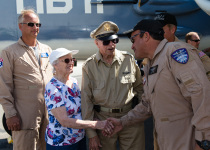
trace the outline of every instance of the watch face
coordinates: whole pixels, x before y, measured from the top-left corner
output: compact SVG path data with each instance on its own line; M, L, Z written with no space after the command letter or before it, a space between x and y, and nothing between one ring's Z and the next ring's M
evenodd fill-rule
M205 140L201 142L203 150L204 149L205 150L209 150L210 148L210 141Z

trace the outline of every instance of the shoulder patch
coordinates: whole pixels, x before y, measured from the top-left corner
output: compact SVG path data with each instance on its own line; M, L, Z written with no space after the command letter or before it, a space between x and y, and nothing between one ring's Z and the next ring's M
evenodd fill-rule
M0 58L0 68L4 67L3 66L3 60L4 59Z
M174 60L178 62L178 63L185 64L187 63L189 59L189 55L186 49L187 48L180 48L182 49L178 49L171 54L171 56Z

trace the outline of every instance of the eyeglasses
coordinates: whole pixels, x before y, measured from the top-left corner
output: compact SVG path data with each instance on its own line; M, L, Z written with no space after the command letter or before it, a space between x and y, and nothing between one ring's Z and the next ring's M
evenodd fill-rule
M198 39L196 40L190 40L195 42L196 42L196 43L201 41Z
M119 40L118 38L111 40L103 41L103 45L105 46L110 44L110 41L111 41L115 44L116 44L120 41Z
M145 32L146 31L141 31L140 33L136 34L131 37L130 36L130 40L133 44L134 42L134 38L138 35L140 35L141 39L142 38Z
M63 60L60 61L67 63L65 64L68 64L70 62L74 62L75 60L75 58L71 59L67 58Z
M34 23L28 22L30 23L19 23L22 24L26 24L31 27L34 27L32 26L36 25L36 27L41 27L41 23Z

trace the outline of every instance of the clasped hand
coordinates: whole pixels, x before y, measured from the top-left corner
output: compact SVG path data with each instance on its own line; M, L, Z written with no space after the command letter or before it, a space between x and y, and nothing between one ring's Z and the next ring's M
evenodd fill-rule
M107 122L102 132L103 135L107 137L111 137L112 136L121 130L122 130L123 127L121 122L120 119L113 118L109 118L106 120Z

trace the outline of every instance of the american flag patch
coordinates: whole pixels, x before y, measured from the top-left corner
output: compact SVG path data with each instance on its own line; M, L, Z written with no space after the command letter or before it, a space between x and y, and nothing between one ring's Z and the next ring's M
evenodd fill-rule
M0 68L3 67L3 60L4 59L0 58Z
M199 53L199 57L202 57L206 55L204 52L200 51Z

